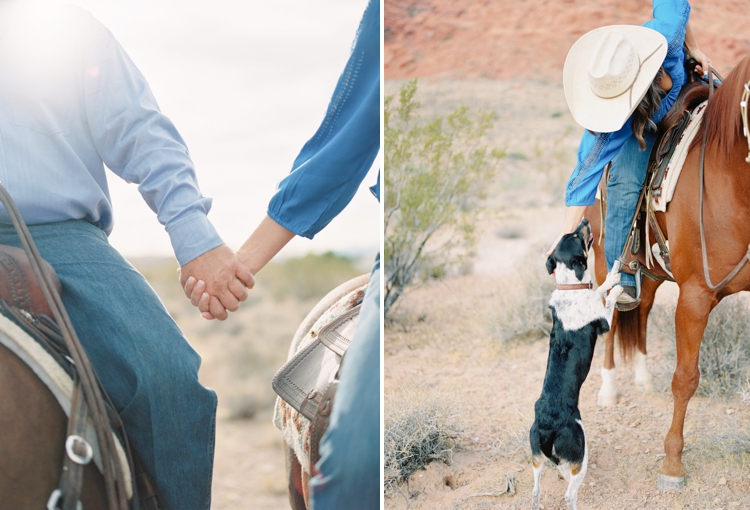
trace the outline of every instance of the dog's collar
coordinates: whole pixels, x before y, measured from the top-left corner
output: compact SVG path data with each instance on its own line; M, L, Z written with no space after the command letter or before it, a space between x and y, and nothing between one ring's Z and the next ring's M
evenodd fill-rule
M590 290L593 288L593 284L590 281L589 283L569 284L557 284L557 290Z

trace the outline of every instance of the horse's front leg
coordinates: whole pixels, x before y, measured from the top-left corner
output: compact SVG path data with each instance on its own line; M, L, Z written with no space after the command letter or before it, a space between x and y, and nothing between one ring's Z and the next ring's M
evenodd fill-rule
M699 383L700 375L698 362L701 341L711 309L716 305L716 298L700 288L685 287L681 287L676 312L675 323L677 363L672 382L672 391L674 398L674 410L672 422L664 442L666 456L659 471L657 486L658 490L678 489L684 486L684 469L681 458L684 445L683 430L687 406Z
M601 407L611 407L616 405L617 401L616 370L614 359L614 340L618 317L618 312L614 311L613 317L610 330L607 334L605 342L605 349L603 365L601 369L602 384L598 395L597 404Z
M654 389L651 374L647 366L647 352L646 348L647 336L647 327L648 317L654 304L656 291L663 281L655 281L645 276L642 281L641 302L638 312L640 316L639 321L639 336L634 354L635 385L638 390L646 394L653 393Z

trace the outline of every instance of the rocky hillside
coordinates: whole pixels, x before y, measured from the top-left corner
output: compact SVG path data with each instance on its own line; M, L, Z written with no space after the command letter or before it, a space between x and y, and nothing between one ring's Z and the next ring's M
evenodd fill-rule
M651 17L651 1L645 0L385 0L385 75L387 79L422 77L477 78L508 79L515 78L557 82L561 80L563 63L568 50L578 37L596 27L609 24L641 24ZM750 51L750 0L693 0L692 4L691 24L701 48L712 60L718 71L724 74Z

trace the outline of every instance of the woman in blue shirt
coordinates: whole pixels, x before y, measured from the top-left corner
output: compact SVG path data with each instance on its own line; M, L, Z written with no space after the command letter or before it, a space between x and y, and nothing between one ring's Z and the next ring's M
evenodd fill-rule
M646 171L650 152L655 139L656 125L670 109L686 81L684 62L687 56L699 61L698 72L707 71L711 61L699 50L689 22L690 6L687 0L653 0L653 19L641 26L621 25L602 27L586 34L575 43L567 57L564 70L564 86L567 102L576 121L586 129L578 149L578 162L567 184L565 198L566 211L561 235L573 231L583 217L585 208L595 203L596 191L606 164L612 162L607 188L608 204L606 222L605 254L609 270L623 250ZM623 292L618 300L618 310L629 310L638 305L633 274L621 273Z

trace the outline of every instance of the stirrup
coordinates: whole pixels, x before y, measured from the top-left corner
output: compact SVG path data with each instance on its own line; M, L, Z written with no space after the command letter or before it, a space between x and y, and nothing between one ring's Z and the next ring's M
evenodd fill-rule
M635 283L636 293L635 300L631 303L623 304L616 302L615 307L618 311L622 312L626 312L631 311L638 307L641 302L641 279L642 277L641 268L639 267L635 275Z

